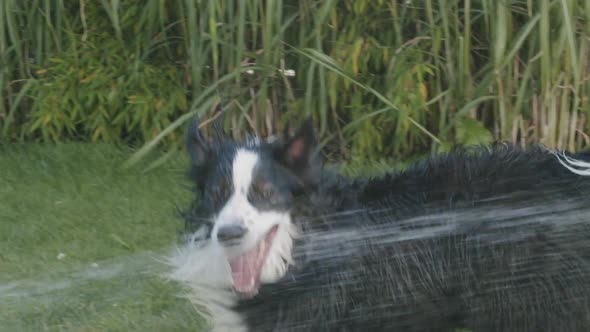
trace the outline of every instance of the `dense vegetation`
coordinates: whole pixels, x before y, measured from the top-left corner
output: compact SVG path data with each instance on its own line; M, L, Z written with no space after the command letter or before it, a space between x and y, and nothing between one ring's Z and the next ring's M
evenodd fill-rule
M307 116L313 116L328 151L354 159L395 159L447 148L451 142L470 144L499 139L522 143L539 142L555 148L579 149L588 145L590 76L588 50L590 42L590 2L581 0L418 0L234 1L206 0L164 1L74 0L3 0L0 5L0 138L4 141L85 141L126 142L173 147L180 143L180 130L192 112L199 112L206 120L223 110L223 122L237 137L252 129L262 135L276 134Z

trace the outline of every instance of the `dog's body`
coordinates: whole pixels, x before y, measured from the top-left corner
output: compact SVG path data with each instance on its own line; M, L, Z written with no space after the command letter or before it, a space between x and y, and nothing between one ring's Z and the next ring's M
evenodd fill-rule
M251 139L241 144L225 140L208 145L193 124L187 146L193 165L193 177L199 192L198 204L186 216L193 237L172 260L174 267L171 277L189 287L191 301L204 307L214 329L225 331L443 331L460 328L478 331L590 331L590 190L589 163L556 155L540 148L521 149L504 143L472 151L456 150L410 166L406 170L371 179L348 179L322 169L314 154L314 138L310 127L303 127L291 140L266 143Z

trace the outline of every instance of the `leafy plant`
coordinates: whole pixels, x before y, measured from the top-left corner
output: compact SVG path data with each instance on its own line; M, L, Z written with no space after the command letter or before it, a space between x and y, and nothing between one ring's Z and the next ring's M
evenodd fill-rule
M81 45L68 49L51 57L45 67L37 70L32 92L36 97L36 101L24 128L31 134L39 133L42 139L55 141L80 137L92 141L116 142L122 139L129 141L136 140L142 142L153 138L171 123L177 117L188 109L185 88L181 85L182 71L170 65L164 64L154 65L138 60L134 50L130 50L106 34L97 34ZM175 136L168 136L170 142L175 140Z
M275 135L298 124L304 117L313 117L327 154L354 159L399 161L433 151L446 149L451 143L474 144L506 139L523 144L540 142L552 148L578 150L588 145L590 74L588 51L590 38L590 2L577 0L502 1L484 0L393 1L345 0L341 1L281 0L229 1L195 0L177 1L28 1L5 0L0 7L0 136L4 140L40 140L131 141L145 144L133 161L160 143L172 148L180 143L179 129L196 112L206 120L223 113L223 124L236 138L251 130L262 136Z

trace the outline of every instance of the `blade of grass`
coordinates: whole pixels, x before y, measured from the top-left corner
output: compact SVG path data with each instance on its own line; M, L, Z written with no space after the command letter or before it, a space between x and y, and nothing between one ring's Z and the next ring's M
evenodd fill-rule
M304 48L306 49L301 49L291 46L296 52L308 58L318 64L330 70L372 94L391 108L399 112L399 110L391 101L374 89L354 79L353 76L347 73L329 56L314 49ZM408 116L408 120L419 129L428 136L435 142L440 144L441 142L437 137L412 118Z
M177 128L184 124L187 121L191 119L196 115L200 116L209 109L214 103L219 101L219 96L213 96L208 98L204 103L195 109L188 112L189 113L184 114L178 118L161 132L153 139L143 146L128 159L123 165L123 169L127 169L133 166L143 158L151 151L155 148L158 143L167 135Z
M469 102L462 107L458 111L454 113L452 118L447 125L442 131L441 135L446 135L463 115L467 113L477 105L485 101L494 100L498 97L496 96L481 96Z
M14 120L14 115L18 108L21 104L22 99L27 93L31 88L35 82L33 79L29 79L22 87L12 102L8 113L4 121L3 131L1 137L7 137L8 131L13 124Z
M167 135L190 119L196 114L200 115L204 112L208 110L210 106L217 102L219 97L216 95L206 98L218 89L220 85L235 78L241 71L245 71L245 68L240 68L240 70L236 70L235 72L227 74L203 91L192 103L189 111L178 118L168 126L161 131L156 137L145 144L127 160L123 166L124 168L128 168L134 165L146 155Z

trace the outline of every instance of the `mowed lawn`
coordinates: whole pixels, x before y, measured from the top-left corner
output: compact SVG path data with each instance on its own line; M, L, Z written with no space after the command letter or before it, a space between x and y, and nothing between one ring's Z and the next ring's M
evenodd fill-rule
M159 277L166 269L160 258L173 249L183 224L176 214L176 207L184 207L191 198L191 192L184 176L187 162L181 154L157 168L144 173L145 165L129 170L121 170L121 165L131 153L113 146L84 144L32 145L0 145L0 331L203 331L203 322L192 305L181 297L180 287Z

